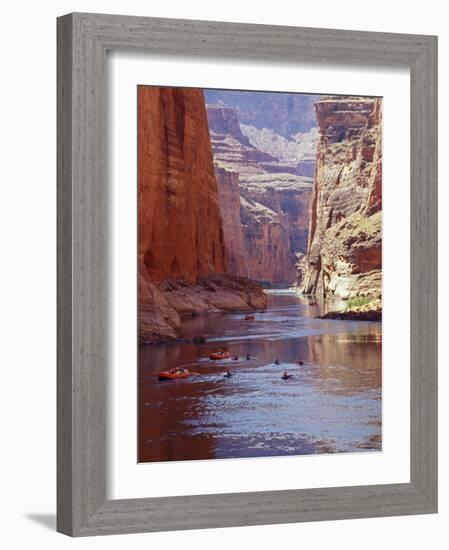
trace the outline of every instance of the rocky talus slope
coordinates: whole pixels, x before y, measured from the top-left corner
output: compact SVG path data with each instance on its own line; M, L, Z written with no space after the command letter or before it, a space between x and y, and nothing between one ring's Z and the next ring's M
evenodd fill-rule
M381 311L382 275L382 182L381 99L370 98L328 97L315 104L320 133L315 177L310 210L309 236L307 254L298 265L298 286L301 292L325 297L334 296L349 300L359 296L365 298L363 309L365 316L370 309L368 305L372 300L372 311ZM360 310L361 306L354 306L353 311Z
M204 97L202 90L140 86L138 90L138 180L139 252L139 337L141 343L151 343L176 338L182 315L224 309L246 309L265 307L266 299L261 288L245 279L226 276L226 257L218 191L213 163Z
M207 105L210 132L218 186L220 191L220 204L224 225L224 239L231 272L260 281L291 284L296 276L295 264L297 260L296 252L306 252L308 228L308 208L312 186L312 178L298 175L295 162L290 162L287 155L279 159L279 150L275 148L272 153L262 150L251 142L247 128L239 124L239 110L219 103ZM240 204L240 214L234 211L238 200ZM237 228L239 215L241 228ZM233 257L240 259L234 262Z

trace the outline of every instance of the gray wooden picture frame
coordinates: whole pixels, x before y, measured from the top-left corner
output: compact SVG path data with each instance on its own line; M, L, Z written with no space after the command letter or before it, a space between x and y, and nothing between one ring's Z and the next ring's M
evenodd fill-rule
M430 36L333 30L75 13L58 18L58 417L57 530L67 535L76 536L204 528L432 513L437 512L437 37ZM107 246L108 240L106 155L106 53L109 49L207 57L376 65L410 68L411 78L411 384L411 478L410 483L119 500L106 500L106 389L108 358L107 351Z

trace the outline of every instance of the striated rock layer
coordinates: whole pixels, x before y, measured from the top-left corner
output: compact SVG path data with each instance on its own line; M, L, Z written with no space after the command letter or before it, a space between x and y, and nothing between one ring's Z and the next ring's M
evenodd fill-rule
M315 104L320 133L313 193L311 201L309 235L307 254L298 265L298 286L303 293L324 296L336 296L346 299L362 296L371 298L377 304L375 309L379 310L377 299L381 298L382 279L381 275L382 261L382 198L381 187L382 181L381 100L372 98L328 97Z
M249 140L249 142L260 150L280 160L289 172L299 175L313 177L316 157L316 151L319 135L318 129L314 127L306 133L298 133L287 138L277 134L271 130L266 128L260 129L250 126L241 124L241 131Z
M224 236L227 262L231 273L267 283L292 284L296 277L297 253L305 253L307 246L308 222L308 208L313 181L310 177L298 175L298 171L305 170L304 165L298 168L301 157L307 163L311 159L299 156L292 160L285 151L285 139L278 137L279 146L271 149L274 154L270 154L268 145L262 150L253 143L259 139L259 145L271 140L261 138L258 132L251 134L245 126L240 125L238 109L221 104L207 105L216 174L220 195L220 204L224 227ZM240 214L236 214L235 205L240 201Z
M224 275L226 264L223 230L204 99L202 90L140 86L138 90L138 158L139 274L139 336L142 343L159 341L176 338L181 316L186 313L199 313L221 309L245 309L265 306L265 296L261 288L244 279L228 278Z

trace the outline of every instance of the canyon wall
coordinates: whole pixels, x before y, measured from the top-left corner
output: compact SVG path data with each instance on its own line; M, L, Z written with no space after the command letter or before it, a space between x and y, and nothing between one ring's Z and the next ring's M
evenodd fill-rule
M247 252L240 212L241 212L239 174L235 172L216 166L216 177L218 185L219 197L219 201L222 214L223 226L223 231L225 242L225 258L228 271L232 274L245 277L249 277Z
M265 306L266 298L261 288L245 280L226 276L226 256L218 190L215 176L204 96L202 90L143 86L138 86L138 194L139 242L138 252L139 280L139 337L141 343L154 343L177 337L181 316L220 310L242 310Z
M235 108L220 104L207 104L208 116L217 181L221 197L220 204L224 227L224 240L231 273L247 276L251 279L268 283L292 284L296 276L297 253L305 253L307 246L308 222L308 208L312 186L312 178L298 175L298 159L279 154L279 147L269 150L268 146L263 150L254 144L256 131L251 134L248 128L239 123L240 112ZM240 229L234 206L240 200ZM282 145L286 140L278 135L277 140ZM251 94L257 98L258 94Z
M242 196L241 201L241 221L243 228L246 248L247 270L251 279L266 283L291 283L293 275L291 266L292 256L289 244L289 236L287 230L281 222L278 213L259 202Z
M381 194L382 176L382 147L381 126L382 122L381 99L337 96L323 98L315 107L320 134L314 183L310 209L310 219L307 254L298 264L298 286L302 292L326 297L335 296L345 299L362 297L376 301L380 304L382 281L382 198Z
M192 283L212 272L221 272L225 271L224 244L217 189L211 151L207 120L202 90L140 86L138 92L139 123L138 127L139 219L139 262L143 263L151 280L156 281L172 278L182 278Z

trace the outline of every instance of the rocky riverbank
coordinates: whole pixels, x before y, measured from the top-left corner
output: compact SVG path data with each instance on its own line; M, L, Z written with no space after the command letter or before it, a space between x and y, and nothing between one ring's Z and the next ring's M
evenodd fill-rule
M265 309L267 305L267 297L261 286L245 278L224 274L212 274L194 284L189 283L183 280L168 280L158 283L152 283L141 276L139 291L140 300L139 315L139 344L150 344L179 341L179 329L183 318L222 311L247 311Z
M325 319L353 320L360 321L382 321L382 303L380 299L377 299L360 306L350 306L343 310L332 311L322 315L318 318Z

